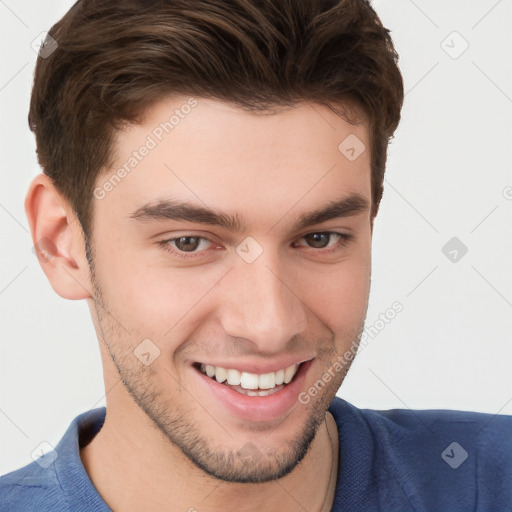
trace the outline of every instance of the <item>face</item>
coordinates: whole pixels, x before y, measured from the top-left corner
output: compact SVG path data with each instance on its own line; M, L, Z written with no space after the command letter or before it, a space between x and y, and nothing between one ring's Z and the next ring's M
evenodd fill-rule
M114 166L99 177L95 188L93 234L95 301L89 301L99 338L109 351L111 373L119 372L131 408L140 408L173 446L177 446L197 467L222 480L234 482L263 482L282 477L292 471L305 455L350 365L342 355L356 344L363 327L368 301L371 261L371 195L370 164L369 141L364 125L351 125L325 106L305 104L270 115L255 115L209 99L181 97L160 102L147 111L143 124L131 126L117 134Z

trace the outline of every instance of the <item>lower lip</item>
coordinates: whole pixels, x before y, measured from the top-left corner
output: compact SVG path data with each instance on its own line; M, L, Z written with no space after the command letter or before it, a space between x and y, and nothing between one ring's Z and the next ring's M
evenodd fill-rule
M301 364L299 370L292 381L281 390L270 395L261 397L262 396L251 397L237 392L233 390L228 386L220 383L204 374L192 366L193 370L199 378L199 381L205 385L208 393L213 395L216 401L220 402L231 414L248 421L255 422L262 422L275 420L280 418L288 412L298 401L298 397L303 387L306 375L313 360Z

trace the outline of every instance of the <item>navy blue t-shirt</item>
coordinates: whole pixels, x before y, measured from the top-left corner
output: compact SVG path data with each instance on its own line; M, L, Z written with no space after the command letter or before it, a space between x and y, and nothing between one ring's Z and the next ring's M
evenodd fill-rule
M383 511L388 512L496 512L512 511L512 416L442 410L399 410L377 411L357 408L336 396L329 409L337 424L340 441L338 477L333 512ZM73 421L54 451L20 469L0 477L0 512L105 512L111 511L94 487L80 459L79 446L85 446L103 426L106 408L98 408L79 415Z

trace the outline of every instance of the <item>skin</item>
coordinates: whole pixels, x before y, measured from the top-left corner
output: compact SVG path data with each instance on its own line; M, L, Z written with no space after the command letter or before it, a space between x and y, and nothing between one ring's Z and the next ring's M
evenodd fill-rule
M337 148L352 133L370 148L366 125L352 125L323 105L305 103L267 116L248 113L220 101L197 98L198 103L160 143L102 199L94 199L93 247L94 274L87 261L83 233L70 206L43 173L30 184L25 206L34 242L46 239L46 253L40 264L57 294L71 300L87 299L98 338L103 364L107 406L106 423L90 444L79 451L85 468L102 497L113 510L197 511L297 510L299 505L309 511L330 510L334 495L331 488L324 503L338 444L329 442L328 425L336 440L337 432L327 409L349 368L347 364L306 404L298 402L278 418L247 421L224 406L200 384L192 362L227 361L236 369L237 362L266 363L285 357L312 361L300 392L309 390L361 334L367 309L371 272L371 244L373 220L368 209L297 231L291 227L297 217L350 193L357 193L371 203L370 159L369 148L351 162ZM250 229L239 234L216 226L172 220L138 222L129 215L144 203L170 197L240 216ZM159 102L148 110L141 125L128 126L117 134L114 165L97 179L99 187L140 147L155 127L188 100L185 96ZM160 241L183 236L206 237L189 260L177 257L181 245L169 243L175 254L166 251ZM255 239L264 252L250 265L235 250L248 235ZM147 338L161 351L151 365L142 364L133 351ZM336 236L327 239L328 248L315 245L304 235L331 231L352 234L352 239L344 245Z

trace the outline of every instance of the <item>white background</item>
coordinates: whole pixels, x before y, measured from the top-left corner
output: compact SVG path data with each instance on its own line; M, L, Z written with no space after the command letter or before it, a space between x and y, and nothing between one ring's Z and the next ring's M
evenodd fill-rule
M512 151L512 1L381 0L373 4L395 41L405 82L406 95L402 122L390 146L384 196L374 231L372 289L366 326L370 326L397 300L404 309L361 350L338 395L363 408L443 408L512 414L511 362L512 358L512 175L511 171ZM74 416L105 403L98 344L85 301L65 301L52 290L33 252L23 202L28 184L38 172L33 135L26 126L31 83L36 57L30 43L62 16L74 2L68 1L25 1L1 0L0 129L0 306L2 330L0 364L0 475L31 461L31 452L44 440L55 447ZM469 251L454 264L440 250L454 236L466 245ZM455 59L464 46L469 43L467 50Z

